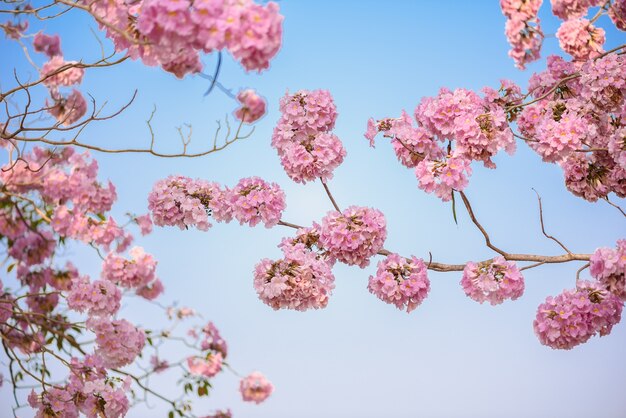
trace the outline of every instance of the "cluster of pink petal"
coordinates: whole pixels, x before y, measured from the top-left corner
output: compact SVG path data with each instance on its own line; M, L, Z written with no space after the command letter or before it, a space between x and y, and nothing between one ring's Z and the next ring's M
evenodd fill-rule
M72 281L72 285L67 297L68 308L80 312L86 312L90 316L108 316L113 315L119 310L121 298L121 290L113 283L106 280L98 280L91 282L87 276L82 276Z
M368 266L370 257L374 255L383 247L387 234L385 217L379 210L366 207L351 206L341 212L331 211L323 218L319 238L320 246L326 250L330 258L351 265L357 265L362 268Z
M416 166L415 171L419 188L428 193L433 193L444 201L451 200L453 190L461 191L468 185L468 178L472 172L470 161L462 156L454 154L440 160L423 160Z
M144 215L135 217L134 220L136 222L140 229L141 234L143 235L147 235L151 233L152 232L153 224L149 213Z
M240 391L244 401L253 402L258 404L266 400L274 390L274 386L266 379L264 375L259 372L254 372L240 380Z
M540 51L544 35L541 30L539 18L537 16L542 0L500 0L501 9L507 20L505 26L505 34L511 46L509 56L515 61L515 65L520 69L524 69L527 64L540 58Z
M626 195L626 155L622 144L626 143L624 109L626 93L626 73L623 57L613 53L579 64L566 61L559 57L549 56L547 71L532 75L528 89L537 102L524 108L517 119L518 127L530 146L541 155L544 161L559 163L564 172L566 188L574 194L590 201L605 198L611 191L621 197Z
M284 169L290 178L299 183L305 183L320 178L324 181L332 178L334 169L342 163L346 155L346 151L338 137L330 132L334 126L337 115L336 108L330 93L326 90L317 90L311 91L301 90L292 95L287 92L280 102L281 117L274 131L272 138L272 145L277 151Z
M156 267L157 263L151 255L144 252L143 248L139 247L134 247L130 252L132 259L129 260L115 253L109 253L103 262L102 273L103 278L123 287L128 288L139 288L153 283L156 279Z
M376 275L369 278L368 288L370 292L386 303L392 304L401 310L405 309L409 313L419 306L428 295L430 288L430 282L427 276L427 268L423 261L413 256L410 260L402 257L395 253L389 255L383 260L378 263Z
M597 334L604 336L609 334L613 326L620 321L623 303L618 297L607 291L599 283L584 281L579 281L576 289L567 290L555 297L549 296L544 303L538 307L537 316L533 324L535 332L541 343L555 349L570 349L589 340L593 336Z
M96 343L97 347L94 353L102 359L103 365L108 368L115 368L124 366L133 362L143 349L146 339L144 331L136 327L125 319L117 320L112 320L102 317L93 317L88 320L87 325L96 335Z
M254 286L260 299L266 304L276 310L283 308L304 311L304 310L325 308L334 288L334 278L331 265L327 258L320 256L301 243L293 243L286 239L281 245L285 257L275 261L263 258L255 267L254 276Z
M603 248L597 249L592 255L590 259L590 271L592 276L606 289L618 297L623 301L626 301L626 240L622 239L617 241L617 249Z
M53 254L56 244L52 234L50 231L46 231L36 232L29 230L27 232L17 238L7 253L15 259L19 260L27 265L34 265L41 264Z
M613 22L617 28L623 31L626 31L626 0L617 0L613 2L609 8L608 14L610 18Z
M242 178L233 189L228 192L227 197L228 204L232 212L232 216L242 224L246 223L251 226L255 226L261 222L268 228L277 224L286 206L284 193L280 187L275 183L269 183L258 177Z
M203 337L200 346L202 350L212 350L221 353L222 357L225 358L227 357L228 350L226 341L222 338L216 326L212 322L208 322L202 329L202 335Z
M40 73L42 78L46 77L43 84L50 88L54 89L63 86L70 86L80 84L84 75L84 70L85 69L78 67L78 62L73 61L65 62L62 56L55 55L41 67Z
M130 3L118 0L107 2L94 2L83 0L84 4L91 9L92 13L108 24L101 26L113 41L118 51L126 49L133 59L141 59L146 65L158 65L180 78L189 73L201 71L202 67L199 54L226 49L249 71L255 70L260 71L269 67L269 61L280 49L282 34L282 18L277 3L271 2L261 6L250 0L202 0L198 1L182 0L147 0L137 3ZM130 42L133 37L141 42Z
M235 117L239 120L246 123L253 123L262 117L266 112L266 101L253 90L249 88L248 90L244 90L238 93L237 100L241 105L234 113Z
M561 25L556 33L561 49L578 60L585 60L596 57L604 51L603 47L605 40L605 31L601 28L595 27L588 19L581 18L564 21Z
M0 279L0 297L3 301L0 304L0 325L5 325L11 317L13 313L13 307L11 302L10 302L13 298L9 292L4 290L3 285Z
M488 300L491 305L495 305L500 304L508 299L515 300L524 294L524 280L522 275L515 263L505 260L503 256L499 256L490 261L481 263L468 262L464 269L461 284L467 296L476 301L482 303Z
M126 380L121 387L115 387L114 380L108 379L101 359L97 356L87 355L82 361L72 357L70 366L71 370L68 385L61 387L56 387L52 390L48 390L39 395L32 391L28 397L29 405L38 411L36 416L44 418L53 416L72 417L77 417L83 414L90 418L102 416L117 418L125 416L129 408L129 403L125 393L129 388L130 380Z
M33 47L36 52L43 53L50 58L62 55L60 44L60 37L56 35L51 36L38 31L33 40Z
M226 192L222 190L218 184L181 176L170 176L165 179L158 181L154 186L148 197L148 207L151 212L154 223L159 226L177 226L181 229L185 229L191 226L195 226L199 229L205 231L212 225L208 220L208 210L216 221L229 221L231 217L231 210L227 203Z
M584 17L587 13L589 8L600 5L604 1L600 0L551 0L552 12L558 17L563 20Z
M72 125L82 118L85 114L87 110L87 103L83 95L78 90L74 89L67 97L63 97L60 93L54 93L52 96L55 103L46 110L57 120L57 121L63 125L68 126Z
M190 373L207 377L213 377L222 370L222 366L223 360L222 354L218 352L217 354L209 353L205 358L195 357L191 357L187 358L187 365L189 369Z

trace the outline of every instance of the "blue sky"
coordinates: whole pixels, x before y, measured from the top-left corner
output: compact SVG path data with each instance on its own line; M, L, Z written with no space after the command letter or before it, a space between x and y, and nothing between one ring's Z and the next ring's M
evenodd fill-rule
M577 263L527 270L525 296L496 307L479 305L465 296L459 284L461 273L430 273L432 290L428 299L414 313L406 314L370 295L365 285L377 262L365 269L336 265L336 289L326 310L307 312L274 311L258 300L252 285L252 268L262 257L279 258L278 242L292 230L242 227L234 224L217 224L207 232L160 228L138 242L159 259L159 273L167 290L160 302L180 301L215 322L228 342L230 362L242 375L260 369L277 387L270 400L259 406L243 404L237 391L238 379L227 372L215 379L215 390L199 411L231 406L236 417L266 418L319 417L626 417L626 327L620 323L609 336L595 339L570 351L555 351L540 345L531 328L537 306L548 296L574 286ZM138 155L98 155L102 178L110 178L117 186L119 199L113 213L146 212L148 193L155 181L173 173L234 185L239 178L256 175L281 184L288 198L284 220L306 225L320 220L331 207L319 182L302 186L288 180L270 143L272 130L279 117L278 100L288 90L329 88L340 112L335 131L347 149L347 157L329 184L340 206L369 205L385 212L388 224L387 248L405 255L428 256L429 250L437 261L459 263L493 256L461 207L458 225L454 224L450 206L419 190L414 174L397 163L390 145L382 141L372 150L362 136L368 117L398 116L403 108L411 112L422 97L436 94L440 87L479 89L484 86L497 87L501 77L523 84L542 64L532 64L525 73L515 69L507 54L504 19L496 2L478 1L322 1L280 1L285 18L283 47L267 73L247 74L229 57L222 68L221 82L235 89L254 86L269 102L269 113L258 123L252 137L213 155L197 159L161 159ZM546 228L576 252L590 252L600 246L611 246L626 233L624 218L606 203L588 203L566 192L560 168L545 163L522 143L514 157L498 155L496 172L476 165L466 193L495 244L511 252L559 254L561 249L541 235L534 187L543 197ZM117 67L87 72L82 89L115 109L138 89L138 98L130 110L114 120L89 127L82 138L105 147L138 146L150 142L145 122L154 104L158 109L153 123L159 148L172 151L178 143L175 127L189 122L194 128L193 146L200 150L212 138L216 120L231 112L236 103L217 91L204 98L207 81L197 76L179 80L161 70L130 62ZM61 33L66 58L98 57L99 47L89 28L95 25L77 13L45 24L46 31ZM8 85L13 65L26 72L19 50L3 39L0 81ZM148 327L159 323L151 306L128 303L121 313ZM78 247L72 250L81 269L97 277L100 264L94 253ZM554 34L558 26L545 3L540 14L546 34ZM154 401L155 409L137 408L129 417L166 416ZM625 41L624 34L608 28L607 49ZM0 415L8 414L9 390L0 388ZM559 52L556 38L548 35L542 55ZM154 383L166 392L175 393L173 378ZM215 56L207 56L207 70L212 72ZM609 28L609 20L603 16L599 25Z

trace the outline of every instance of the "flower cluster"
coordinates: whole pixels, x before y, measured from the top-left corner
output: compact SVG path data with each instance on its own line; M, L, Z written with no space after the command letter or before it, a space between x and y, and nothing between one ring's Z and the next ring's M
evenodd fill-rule
M262 221L266 227L272 227L278 223L285 208L285 195L281 188L275 183L269 183L258 177L242 178L233 189L228 192L227 197L228 204L232 212L234 218L242 224L246 223L253 227Z
M120 309L120 302L122 295L120 290L114 283L107 280L98 280L91 282L87 276L82 276L72 281L72 285L67 297L68 308L80 312L87 312L89 316L108 316L113 315Z
M620 321L623 303L618 297L605 290L597 283L585 281L580 281L575 289L567 290L555 297L548 297L545 302L538 307L537 316L533 323L534 329L541 343L555 349L570 349L589 340L593 336L597 334L604 336L609 334L613 326Z
M430 282L427 276L427 270L426 266L422 260L415 257L408 259L403 258L397 254L390 254L383 260L378 263L376 275L369 278L368 290L375 295L381 300L387 303L395 305L398 309L402 310L406 309L409 313L420 305L427 296L430 290Z
M284 193L277 184L266 182L258 177L242 178L233 189L222 188L216 183L211 183L201 180L196 180L181 176L171 176L157 182L148 196L149 207L155 224L161 226L177 226L183 229L194 226L201 230L205 231L210 228L209 215L217 221L229 222L234 218L242 224L247 223L253 227L262 221L267 228L277 224L285 207L285 200Z
M334 288L334 277L332 273L332 266L328 258L313 251L305 241L316 232L301 230L296 239L284 239L280 246L284 254L284 258L274 261L267 259L263 259L255 266L254 277L254 286L260 299L265 303L275 309L285 308L303 311L309 309L325 308Z
M561 25L556 33L561 49L578 60L585 60L596 57L604 51L603 47L605 40L605 31L601 28L596 28L589 20L582 18L566 20Z
M333 177L333 172L344 160L346 152L339 138L330 132L334 126L337 115L336 108L329 92L325 90L317 90L311 91L301 90L293 94L287 93L280 101L281 118L274 130L272 138L272 145L277 151L284 169L290 178L296 182L303 183L321 178L324 182Z
M592 276L607 290L622 300L626 302L626 239L618 240L616 249L604 248L598 248L590 258L590 271Z
M262 5L256 4L252 0L202 1L183 0L179 1L147 0L137 3L130 3L121 1L99 2L80 0L82 4L87 7L99 20L100 26L113 41L118 52L127 49L130 56L134 59L141 59L145 65L158 65L180 78L187 74L201 71L200 53L209 53L225 49L249 71L255 70L260 71L269 67L269 62L280 48L282 35L282 18L277 4L273 2Z
M379 210L365 207L351 206L341 212L331 211L323 218L319 238L320 246L328 252L329 257L349 265L357 265L362 268L368 266L370 257L374 255L382 248L387 235L385 216Z
M551 0L552 10L553 14L563 20L584 17L587 13L589 8L601 4L603 0Z
M574 194L590 201L605 198L611 191L621 197L626 196L626 174L623 147L626 142L623 113L626 94L626 72L625 57L613 53L597 59L593 59L581 64L572 63L555 56L548 57L548 68L543 72L533 75L530 80L529 89L535 99L541 99L523 109L518 116L518 127L530 146L546 161L558 163L564 171L566 187Z
M266 112L266 101L253 90L249 88L248 90L244 90L238 93L237 100L241 105L234 113L235 117L242 122L249 123L249 124L254 122L261 118Z
M505 260L503 256L499 256L486 262L479 263L469 262L464 269L461 284L467 296L476 301L482 303L488 300L491 305L497 305L508 299L514 300L522 296L524 289L524 279L515 263Z
M266 379L264 375L259 372L254 372L240 380L240 390L243 400L249 402L254 402L258 404L264 401L271 395L274 390L274 386Z
M540 51L544 35L543 34L540 25L540 21L537 16L542 0L500 0L501 9L507 20L505 26L505 34L511 46L509 56L514 60L517 67L523 70L527 64L540 58Z
M191 357L187 358L187 365L189 369L190 373L207 377L213 377L219 373L222 369L223 358L221 353L214 354L209 352L205 357Z
M134 326L128 321L124 319L116 320L100 317L93 317L88 320L87 326L95 333L97 347L94 353L101 358L104 366L108 368L115 368L124 366L133 362L143 349L146 339L144 331Z
M181 230L193 226L204 231L208 230L211 225L208 219L209 212L217 220L227 221L231 219L231 212L230 207L226 205L225 191L217 184L181 176L170 176L165 179L158 181L154 186L148 197L148 207L152 214L154 224L161 226L178 226Z
M612 2L609 8L608 13L609 16L617 28L623 31L626 31L626 1L622 0L617 0Z
M395 152L400 162L408 168L414 168L421 189L429 193L434 193L444 201L451 200L453 190L462 191L467 185L471 171L470 162L481 161L487 167L496 168L491 158L503 149L511 155L515 150L515 141L508 123L507 108L521 101L521 92L518 86L507 80L502 80L501 88L497 91L489 88L483 89L483 97L469 90L459 89L453 91L443 88L436 97L424 97L416 108L414 115L418 126L404 110L400 118L387 118L377 121L370 118L365 136L373 147L375 136L382 131L384 137L390 138Z

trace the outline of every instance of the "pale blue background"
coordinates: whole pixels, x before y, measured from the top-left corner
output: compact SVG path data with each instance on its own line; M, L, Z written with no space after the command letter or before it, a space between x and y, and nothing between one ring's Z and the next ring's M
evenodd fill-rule
M465 297L459 284L460 273L431 273L431 296L411 315L376 300L365 288L376 262L365 270L339 265L335 268L336 289L327 310L308 312L273 311L258 300L252 285L252 268L262 257L278 258L277 243L292 230L217 224L208 233L160 228L139 243L159 259L159 273L167 287L162 303L176 301L195 308L218 325L230 346L229 360L241 374L261 369L277 387L270 400L259 406L242 403L237 389L238 379L227 371L215 379L215 391L197 412L230 406L236 417L274 418L311 417L626 417L626 327L620 323L609 337L597 338L571 351L554 351L539 344L531 326L537 307L547 296L574 286L578 264L540 267L525 274L527 291L520 300L496 307L482 306ZM428 256L430 250L437 261L456 263L493 256L461 207L458 226L453 223L450 205L420 191L413 173L398 164L390 147L383 139L373 151L362 136L368 117L398 116L403 108L411 112L422 96L435 94L441 86L479 89L484 86L498 87L499 78L509 78L525 86L529 75L543 66L532 64L527 72L517 71L508 57L503 17L496 1L322 1L281 1L285 19L283 48L266 74L248 76L228 57L219 80L233 88L252 86L268 99L269 111L251 138L214 155L198 159L167 160L135 155L98 155L102 176L116 183L120 199L114 211L120 217L125 211L146 212L146 196L156 180L175 173L234 185L240 177L255 175L280 183L288 197L284 219L305 225L320 219L331 207L319 183L302 186L289 181L269 143L278 114L278 100L286 90L329 88L340 111L335 133L342 139L349 155L330 184L340 206L367 205L381 209L389 220L386 247L406 255ZM626 232L624 217L604 202L590 204L565 191L560 168L544 163L522 143L515 157L497 156L497 172L476 165L467 193L494 243L512 252L559 254L561 249L541 235L534 186L543 197L547 229L577 252L590 252L599 246L612 246ZM82 90L113 106L123 103L137 87L140 95L130 111L113 121L89 127L82 138L105 147L140 146L149 141L144 121L155 103L158 108L154 123L160 149L173 150L178 142L175 126L192 123L196 150L212 137L214 120L233 110L236 104L217 91L203 99L207 81L193 76L181 81L157 69L130 62L118 67L87 72ZM44 25L49 32L61 31L66 58L98 57L98 46L88 28L95 25L77 13ZM1 82L9 85L12 67L25 68L18 48L2 39ZM130 304L122 312L147 327L160 323L152 308ZM92 252L77 248L75 253L83 270L97 276L100 264ZM555 34L558 24L544 3L541 14L546 33ZM9 416L10 392L6 386L0 389L0 417ZM159 404L156 409L133 409L129 417L166 416ZM626 41L624 34L609 29L607 48ZM543 55L558 51L553 35L546 40ZM156 385L174 396L174 379ZM206 57L207 71L211 72L215 57ZM609 27L604 16L599 24Z

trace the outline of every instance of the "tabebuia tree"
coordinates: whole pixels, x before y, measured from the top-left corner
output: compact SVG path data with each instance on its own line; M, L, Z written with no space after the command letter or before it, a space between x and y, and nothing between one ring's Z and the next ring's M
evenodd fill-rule
M39 417L118 417L126 415L132 404L155 398L163 403L166 415L228 417L229 409L209 414L192 409L192 397L208 395L213 377L229 366L227 345L213 322L202 321L192 308L162 306L167 323L161 330L144 329L119 315L120 303L156 303L164 290L154 257L134 243L136 233L149 234L154 225L209 231L213 222L238 221L241 225L289 228L293 232L277 243L283 258L259 260L249 278L260 300L273 309L309 310L326 308L333 293L335 263L366 268L375 260L378 266L364 285L374 297L409 313L419 308L430 292L429 271L455 274L465 295L479 303L501 304L524 296L524 271L548 264L575 263L579 268L569 288L541 303L531 321L540 343L555 349L571 349L597 335L605 337L620 320L626 296L626 239L578 254L545 230L540 196L538 200L542 233L561 249L561 255L519 253L496 245L464 190L471 179L473 164L497 169L492 157L503 151L514 156L517 146L529 146L546 163L561 166L568 191L589 202L604 201L625 216L616 199L626 197L626 44L605 51L605 31L595 23L603 15L621 31L626 30L626 0L551 0L552 11L562 22L555 35L565 56L547 56L545 70L531 75L526 91L508 79L478 91L442 88L435 97L421 97L412 113L395 109L396 118L380 115L363 122L368 143L389 142L401 165L414 171L417 193L426 192L452 207L451 223L459 210L465 210L493 256L484 260L436 260L428 255L401 255L386 247L387 219L379 209L352 205L340 208L329 187L334 171L348 157L340 138L333 132L338 113L330 91L322 89L287 92L276 105L281 112L269 142L289 178L297 183L320 182L334 210L307 225L297 225L284 218L285 194L273 180L249 176L229 185L172 174L157 182L147 197L148 213L117 221L109 214L117 198L114 185L98 178L98 163L86 150L109 153L146 153L159 157L198 157L216 152L253 132L241 133L266 113L267 101L251 88L233 93L218 81L222 53L228 52L247 71L264 71L281 46L282 18L275 3L258 4L250 0L203 0L75 1L59 0L47 3L7 2L1 26L7 39L19 43L38 77L25 80L16 71L13 86L0 92L5 118L0 124L0 139L8 157L0 175L0 237L6 253L6 273L0 286L0 333L7 366L5 381L13 387L15 413L28 404ZM79 89L86 71L118 65L131 58L180 77L198 75L238 102L232 113L237 126L223 134L219 126L211 148L191 153L188 136L179 130L183 150L172 155L158 150L150 123L150 147L115 149L84 141L81 134L87 125L114 118L133 103L106 114L93 97L89 105ZM544 36L537 16L542 0L500 0L511 57L519 68L540 59ZM59 36L32 29L32 25L70 13L86 13L97 22L108 41L102 43L102 58L92 62L65 59ZM80 273L64 250L70 242L83 243L103 260L99 279ZM260 403L273 393L273 385L258 371L241 379L240 389L243 400ZM149 377L165 372L179 373L180 395L162 394L151 387ZM217 66L212 75L203 72L202 54L217 54ZM163 358L164 345L180 344L181 358Z
M197 157L213 153L252 133L247 126L265 114L266 101L251 88L233 93L218 82L222 53L229 53L247 71L264 71L281 46L283 18L276 3L259 4L250 0L164 1L84 0L39 2L15 1L3 3L0 25L8 42L18 43L32 72L15 72L11 87L3 84L0 96L4 116L0 122L1 145L6 155L0 174L0 238L3 246L5 274L0 279L0 333L3 350L0 382L13 387L13 416L23 413L21 408L31 408L37 417L123 417L133 405L155 399L162 403L163 415L186 417L231 417L231 410L195 411L192 399L209 395L214 377L227 369L241 377L240 390L243 401L261 403L273 392L273 385L259 371L240 376L229 362L227 344L213 322L205 320L192 308L161 305L157 300L165 289L159 278L156 259L135 242L137 233L150 234L153 226L150 215L128 214L128 219L115 219L110 213L117 199L116 186L98 176L98 162L87 150L110 153L145 153L160 157ZM149 147L114 149L82 139L86 126L115 118L133 103L136 91L125 105L110 112L80 90L86 72L119 65L129 59L157 66L179 78L197 74L209 80L209 92L216 86L234 98L233 117L217 128L212 146L191 152L191 134L179 130L182 150L172 153L160 151L150 122ZM44 22L70 14L86 14L97 23L106 39L100 39L101 57L91 62L82 57L65 57L61 36L46 32ZM119 312L123 303L141 304L142 300L161 309L163 327L150 330L128 320ZM91 277L76 268L68 251L82 244L93 250L94 257L101 257L100 277ZM160 373L174 375L179 394L154 390L150 380ZM217 66L212 75L203 73L202 55L217 54ZM178 358L165 356L174 351Z

